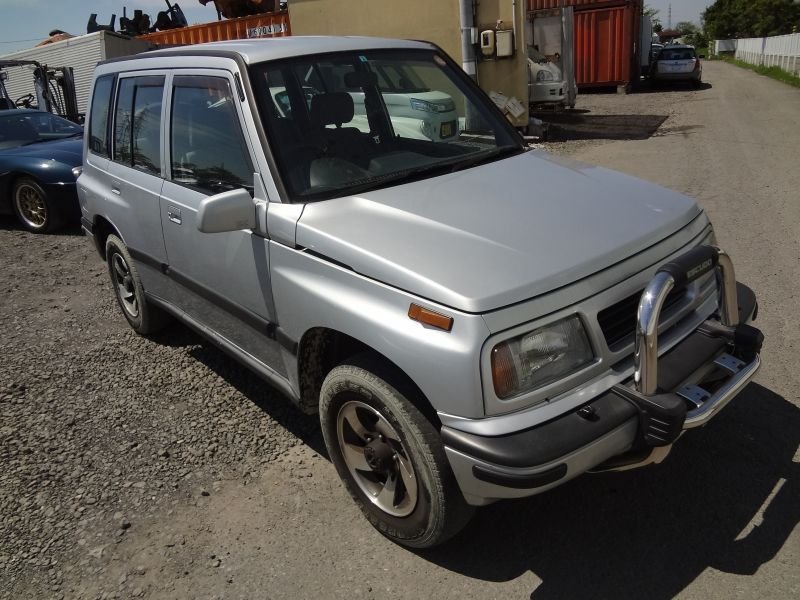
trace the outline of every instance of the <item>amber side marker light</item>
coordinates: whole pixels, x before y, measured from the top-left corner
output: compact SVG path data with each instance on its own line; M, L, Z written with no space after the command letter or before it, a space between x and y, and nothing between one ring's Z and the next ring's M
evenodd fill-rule
M408 315L410 319L446 331L451 331L454 322L453 318L430 310L422 307L416 304L412 303L409 308Z

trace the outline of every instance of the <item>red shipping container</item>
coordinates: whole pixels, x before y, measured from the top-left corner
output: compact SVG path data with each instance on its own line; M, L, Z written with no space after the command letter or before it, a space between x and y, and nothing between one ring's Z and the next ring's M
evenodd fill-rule
M208 42L242 39L254 39L289 36L291 32L288 11L277 13L266 13L244 17L210 22L177 29L163 31L137 36L142 39L161 45L187 45Z
M572 6L576 11L585 9L600 8L605 8L611 6L618 6L630 4L637 5L642 5L644 0L527 0L528 11L535 11L549 9L554 9Z
M643 0L528 0L529 12L574 6L575 73L578 86L583 88L621 86L628 88L631 82L639 79L639 53L638 42L640 35Z
M576 78L579 86L627 86L632 80L632 74L635 62L635 46L638 35L639 28L634 26L634 20L629 9L625 7L575 12L575 40Z

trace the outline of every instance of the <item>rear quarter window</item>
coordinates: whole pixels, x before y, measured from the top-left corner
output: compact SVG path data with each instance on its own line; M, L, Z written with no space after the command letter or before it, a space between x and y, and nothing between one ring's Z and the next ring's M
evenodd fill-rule
M110 157L108 138L108 130L109 114L114 75L100 77L96 80L91 103L89 122L89 150L95 154Z

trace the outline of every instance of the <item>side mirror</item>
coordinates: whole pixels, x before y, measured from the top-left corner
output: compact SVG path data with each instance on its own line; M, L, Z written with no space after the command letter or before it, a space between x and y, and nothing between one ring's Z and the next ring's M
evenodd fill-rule
M246 189L240 188L211 196L205 199L200 203L197 215L197 230L206 233L213 233L235 231L243 229L252 229L256 227L256 206L254 200Z

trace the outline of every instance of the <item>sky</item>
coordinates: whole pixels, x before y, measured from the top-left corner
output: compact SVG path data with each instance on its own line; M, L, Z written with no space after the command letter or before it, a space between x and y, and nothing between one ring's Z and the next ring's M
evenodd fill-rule
M166 9L166 1L160 0L0 0L2 15L0 19L0 55L31 47L46 37L50 30L59 29L75 35L85 34L90 14L97 13L97 24L109 24L112 13L117 15L116 29L119 30L119 20L122 15L123 6L127 6L128 17L133 17L133 9L141 9L151 16L153 23L158 12ZM182 0L178 2L190 24L216 20L217 15L212 1L205 8L196 0Z
M150 14L152 22L159 11L167 9L165 0L87 0L0 0L2 15L0 22L0 55L31 47L46 37L49 30L58 29L77 35L86 33L86 25L91 13L96 13L98 24L108 23L112 13L117 14L117 29L123 6L127 6L129 18L136 7ZM672 25L682 21L692 21L699 24L702 12L713 0L645 0L646 5L659 9L662 23L666 28L668 17L668 6L672 4ZM203 6L196 0L181 0L180 5L190 24L205 22L217 19L213 3Z
M700 26L700 16L705 9L713 3L713 0L645 0L645 4L660 11L658 15L664 28L667 28L668 22L669 6L672 5L672 22L673 28L678 22L690 21Z

